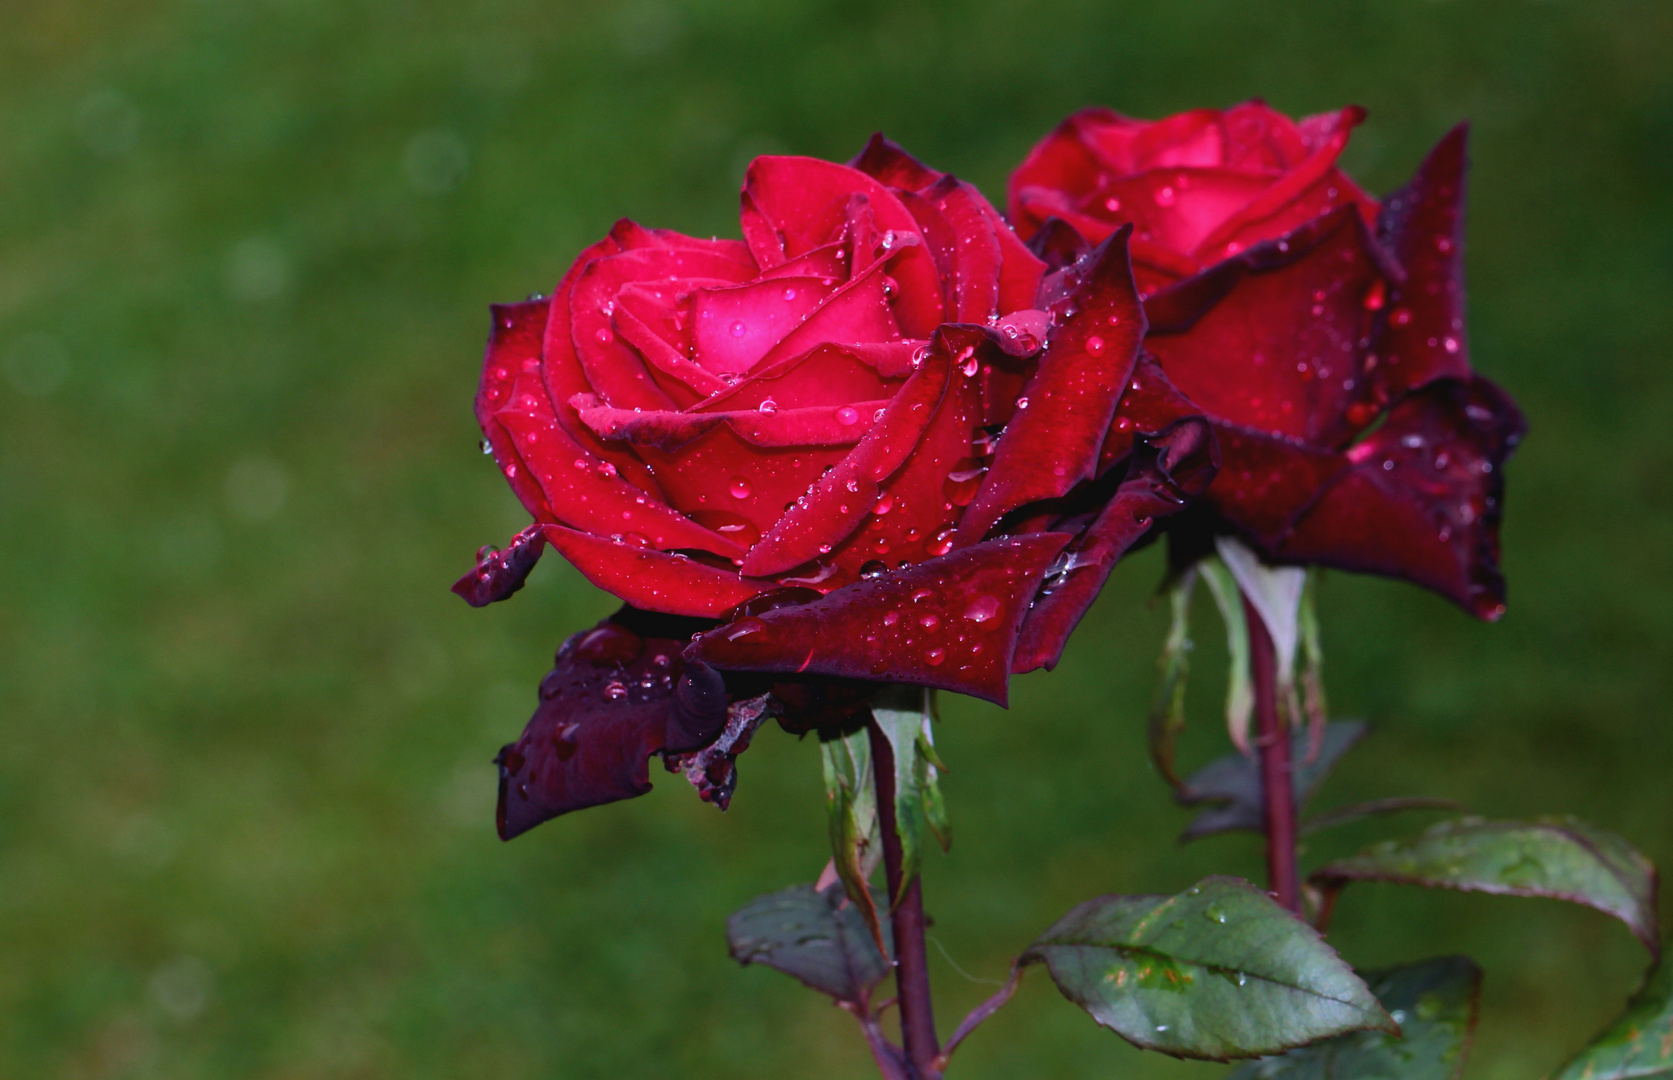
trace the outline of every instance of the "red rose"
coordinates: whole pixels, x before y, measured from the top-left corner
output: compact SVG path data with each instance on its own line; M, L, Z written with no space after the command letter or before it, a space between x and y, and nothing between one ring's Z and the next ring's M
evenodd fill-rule
M1206 499L1216 516L1190 515L1193 527L1236 530L1276 561L1316 563L1401 577L1432 588L1486 619L1503 612L1504 582L1497 561L1504 464L1526 427L1512 399L1470 369L1463 319L1462 235L1466 130L1461 126L1443 139L1406 187L1380 203L1361 192L1334 164L1362 112L1356 108L1295 122L1255 102L1223 112L1203 109L1150 124L1094 109L1071 118L1036 148L1011 179L1012 217L1040 250L1074 254L1082 231L1093 240L1126 222L1135 226L1133 253L1151 327L1145 344L1174 384L1215 423L1224 464Z
M1051 664L1118 556L1212 476L1212 440L1153 366L1137 362L1144 324L1122 234L1052 276L973 187L926 168L879 138L850 167L797 157L758 158L742 190L742 241L696 239L623 222L578 259L550 299L497 308L476 410L497 462L537 523L504 552L489 551L455 589L478 605L509 595L550 541L593 582L628 602L624 613L566 645L526 734L502 756L502 835L512 835L556 813L645 791L647 756L714 750L714 761L678 761L722 803L729 792L729 758L767 713L829 705L829 679L917 683L1004 701L1009 673ZM783 678L823 681L813 692L759 696Z

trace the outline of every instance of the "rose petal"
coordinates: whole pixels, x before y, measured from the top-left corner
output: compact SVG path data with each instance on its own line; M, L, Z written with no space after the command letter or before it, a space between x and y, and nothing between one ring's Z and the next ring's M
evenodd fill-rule
M1099 475L1132 452L1136 435L1154 435L1176 421L1188 416L1199 416L1202 412L1171 383L1153 357L1141 351L1100 452L1098 470Z
M880 483L898 469L911 454L935 413L949 385L953 360L948 350L954 346L945 327L932 340L928 357L910 377L865 437L837 466L819 477L808 491L792 505L744 559L741 571L753 577L778 574L813 560L851 534L878 500Z
M533 525L519 532L503 552L488 546L479 551L477 565L454 584L451 589L473 607L481 607L505 599L521 589L546 546L541 526Z
M983 211L985 200L971 186L948 176L924 194L945 217L958 238L956 270L948 321L981 324L998 313L1000 272L1002 253L995 228Z
M867 174L889 186L913 192L920 192L938 182L945 174L925 166L897 144L878 132L873 134L858 156L849 162L849 166Z
M1047 273L1056 272L1074 264L1091 250L1092 244L1071 224L1059 217L1051 217L1044 220L1028 243L1029 250L1043 261Z
M1346 146L1352 131L1365 117L1365 110L1358 106L1348 106L1338 112L1335 129L1312 149L1307 158L1284 172L1281 178L1217 226L1213 233L1188 250L1207 251L1223 244L1259 223L1278 215L1334 170L1335 163Z
M1438 591L1481 618L1496 619L1503 613L1505 589L1498 563L1498 528L1502 509L1504 464L1525 432L1525 421L1511 398L1488 380L1477 377L1468 382L1441 379L1413 393L1391 409L1384 424L1345 454L1351 463L1277 547L1275 554L1285 560L1319 563L1407 579Z
M806 276L758 280L730 287L698 290L694 295L694 337L697 361L707 370L718 374L740 375L749 372L767 353L827 300L835 290L832 282ZM884 324L885 337L894 327Z
M688 359L688 353L671 343L630 306L636 288L630 284L617 294L617 306L613 319L616 331L650 366L652 376L667 395L684 407L725 390L728 384L721 378Z
M1124 230L1107 240L1092 254L1075 295L1077 311L1052 332L1047 348L999 444L994 465L961 522L958 535L962 544L980 539L1005 513L1032 501L1058 497L1095 474L1101 446L1111 426L1119 399L1129 380L1145 330L1144 315L1132 280Z
M1321 446L1340 446L1369 418L1349 415L1350 406L1366 397L1364 343L1372 319L1374 299L1380 296L1391 271L1379 262L1381 252L1353 207L1341 207L1282 239L1257 246L1155 296L1145 303L1152 330L1145 346L1155 354L1171 381L1209 416L1245 427L1273 432Z
M682 555L660 552L549 524L544 530L547 541L570 561L591 583L638 608L674 615L714 618L774 586L773 582L749 582L733 572L718 569Z
M1150 530L1156 518L1173 514L1206 489L1217 468L1214 433L1201 418L1187 418L1156 435L1143 437L1119 488L1089 526L1066 548L1060 571L1051 573L1023 623L1011 671L1018 674L1057 664L1070 635L1097 596L1120 557Z
M475 413L495 459L515 493L533 518L550 516L545 494L518 453L510 435L496 419L496 414L512 400L516 380L531 367L538 369L548 313L547 303L535 301L517 304L495 305L491 308L492 324L479 391L475 400Z
M743 552L737 543L695 523L661 501L657 494L645 491L623 478L613 463L598 456L568 435L543 393L519 393L493 418L510 439L527 471L541 487L548 509L537 517L603 535L633 535L657 549L701 549L732 558ZM531 382L531 391L540 384Z
M503 748L496 760L500 772L497 823L501 840L510 839L551 818L568 812L640 795L649 790L648 757L665 749L694 749L714 739L727 721L725 686L711 668L688 665L680 655L692 626L679 620L659 620L626 607L610 619L569 639L558 652L554 667L541 683L539 706L518 741Z
M1466 183L1468 124L1460 124L1445 136L1422 163L1407 186L1387 197L1379 224L1380 237L1407 274L1404 284L1390 290L1386 307L1386 328L1378 345L1379 361L1374 377L1387 400L1439 378L1468 378L1470 371L1464 322L1463 265L1463 209Z
M868 200L879 230L916 235L916 224L909 211L884 185L856 169L807 157L756 157L746 173L740 218L745 239L763 267L772 266L826 243L844 227L849 199L858 193ZM942 320L940 283L931 254L921 246L903 246L890 260L888 272L900 284L893 311L905 334L925 338Z
M996 539L838 589L817 601L744 618L698 637L687 650L687 659L699 659L729 671L791 672L885 682L904 682L965 693L1004 705L1008 694L1008 676L1018 628L1046 568L1071 538L1066 534L1040 533L1024 537Z
M862 402L890 398L906 373L912 370L909 356L928 342L901 341L884 350L876 346L822 343L806 352L760 368L735 385L695 407L694 412L751 410L770 402L769 408L823 405L836 409ZM888 357L886 364L900 372L888 377L878 370L880 356L888 353L901 353L901 358ZM858 414L848 423L858 423Z
M1215 424L1221 453L1221 469L1206 498L1226 519L1270 553L1301 513L1310 507L1331 480L1347 468L1347 459L1338 453L1311 447L1282 437L1229 424Z
M767 411L755 410L698 413L615 409L607 406L578 407L583 421L603 439L628 441L634 445L673 452L723 424L747 444L765 447L810 446L846 446L856 444L871 425L871 414L886 407L887 399L855 403L853 410L858 419L845 424L828 405Z

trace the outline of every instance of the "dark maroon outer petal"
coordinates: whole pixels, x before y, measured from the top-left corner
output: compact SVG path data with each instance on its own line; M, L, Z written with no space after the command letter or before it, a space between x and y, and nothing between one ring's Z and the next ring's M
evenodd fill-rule
M521 588L537 563L546 544L543 529L539 524L529 526L517 534L503 552L487 546L479 551L477 566L458 580L451 590L476 608L508 598Z
M1213 418L1331 448L1343 445L1375 415L1374 408L1352 408L1367 396L1364 349L1389 279L1399 274L1370 235L1355 207L1345 206L1320 217L1280 239L1261 244L1153 296L1145 305L1152 332L1146 343L1174 384Z
M1318 563L1404 578L1436 590L1479 617L1496 620L1504 611L1505 583L1499 568L1498 530L1503 502L1503 465L1527 429L1524 418L1509 396L1488 380L1478 377L1469 381L1441 380L1413 393L1389 410L1385 423L1346 453L1351 463L1272 554L1285 561Z
M1048 532L989 541L840 588L813 602L738 619L697 638L686 651L687 660L701 660L723 670L827 675L875 682L902 682L965 693L1004 705L1018 629L1047 568L1072 537L1066 533Z
M1468 124L1460 124L1440 141L1405 187L1385 199L1378 223L1379 237L1405 272L1405 281L1390 291L1385 314L1387 324L1379 345L1374 379L1387 401L1438 378L1468 378L1471 373L1465 334L1463 285L1463 209L1467 163Z
M1222 466L1206 497L1226 520L1270 552L1300 515L1315 502L1324 486L1350 465L1345 455L1317 448L1284 437L1229 424L1217 424Z
M691 626L702 625L625 608L593 629L571 636L558 651L554 667L541 683L539 706L518 741L503 748L497 758L500 774L497 822L500 837L507 840L552 817L578 809L637 796L649 790L648 758L659 751L690 751L708 744L724 728L728 712L724 683L713 669L688 664L680 655Z
M1176 513L1208 487L1218 465L1214 434L1209 424L1198 417L1178 421L1160 434L1139 437L1124 480L1090 525L1067 547L1060 571L1052 573L1025 618L1012 664L1014 674L1056 665L1073 629L1091 606L1120 557L1150 530L1156 518Z
M1068 271L1081 279L1070 293L1076 312L1051 330L1046 348L1001 439L993 465L959 525L958 542L967 544L980 539L1005 514L1030 502L1061 497L1078 484L1096 476L1100 452L1133 369L1145 331L1145 319L1133 280L1127 247L1131 226L1119 230L1093 251L1083 269Z

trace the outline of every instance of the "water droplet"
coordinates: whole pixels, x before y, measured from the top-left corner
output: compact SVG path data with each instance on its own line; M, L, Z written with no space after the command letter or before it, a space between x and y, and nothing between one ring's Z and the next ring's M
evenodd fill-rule
M619 701L625 699L628 695L628 689L622 682L613 680L603 688L602 695L606 701Z
M480 449L484 455L492 455L493 451L492 445L488 439L484 438L480 444Z
M726 630L725 636L728 641L737 641L753 635L766 635L768 631L767 625L761 619L751 616L739 620Z
M1389 317L1393 325L1400 327L1406 326L1411 322L1412 314L1410 310L1403 307L1399 307L1394 310Z
M963 613L965 619L978 623L986 622L993 618L999 613L1001 605L995 597L987 595L980 595L971 601Z
M918 622L924 629L933 631L939 628L940 624L940 620L938 616L932 613L925 613L919 617Z
M930 540L926 546L927 552L932 556L939 556L947 554L953 548L953 539L955 531L951 526L937 532Z
M795 288L788 287L783 290L782 296L784 300L789 301L796 299L797 292Z
M1029 407L1029 399L1025 396L1017 398L1016 407L1019 410L1023 410Z
M1459 341L1454 337L1448 336L1443 339L1443 345L1447 353L1454 354L1458 352L1460 347Z
M1176 201L1176 191L1171 185L1165 185L1155 191L1153 196L1157 205L1164 207L1171 207Z
M858 410L850 406L842 406L835 410L835 418L840 425L850 426L858 422L860 418Z
M1085 348L1088 353L1094 356L1101 355L1105 347L1105 342L1101 337L1095 336L1091 336L1086 339Z
M886 627L892 627L898 624L900 617L898 612L894 611L888 611L883 618L883 622Z
M946 660L946 650L938 646L930 649L925 654L925 660L931 666L939 666Z
M752 488L747 479L741 476L735 476L731 479L728 491L732 498L741 500L749 498L752 493Z
M876 503L873 508L873 514L881 516L889 513L893 509L895 499L892 495L885 494Z
M614 338L612 331L604 327L600 327L595 334L595 339L601 344L609 344Z
M872 560L863 564L859 569L859 574L862 579L871 579L876 578L886 573L888 569L885 563L876 560Z
M740 320L732 323L729 329L730 335L736 338L744 336L746 329L745 323Z
M759 412L770 415L777 412L779 407L770 397L761 401L757 407Z
M1111 213L1118 213L1121 208L1121 202L1119 198L1112 196L1107 198L1104 202L1105 209Z
M1225 911L1217 905L1210 905L1204 912L1205 917L1211 921L1222 925L1227 922L1227 916Z
M1159 1024L1154 1027L1157 1032L1165 1032L1169 1030L1169 1025L1165 1024Z

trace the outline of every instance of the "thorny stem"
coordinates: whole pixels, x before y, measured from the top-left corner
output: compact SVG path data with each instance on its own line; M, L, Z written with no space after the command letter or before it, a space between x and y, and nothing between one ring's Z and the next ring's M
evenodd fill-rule
M1301 896L1296 850L1297 826L1292 780L1290 732L1280 722L1275 651L1272 638L1260 613L1245 596L1244 607L1248 629L1250 662L1255 701L1258 749L1263 792L1269 889L1284 908L1300 914Z
M939 1051L928 976L924 918L920 879L915 876L902 894L902 850L896 822L893 748L886 735L874 721L869 726L886 881L889 897L901 897L891 916L896 959L895 967L904 1054L916 1080L939 1080L940 1072L934 1065Z

